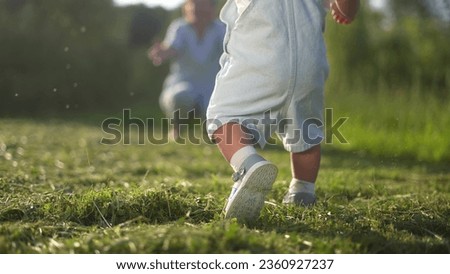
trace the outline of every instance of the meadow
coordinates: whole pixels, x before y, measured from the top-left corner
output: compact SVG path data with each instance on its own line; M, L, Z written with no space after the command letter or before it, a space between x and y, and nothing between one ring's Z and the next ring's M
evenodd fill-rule
M283 205L281 201L290 181L289 156L277 143L260 152L279 166L279 175L257 223L247 226L238 224L235 220L223 220L222 210L231 187L231 170L215 147L208 143L181 145L173 142L163 145L137 145L137 134L130 136L133 144L103 145L99 141L106 136L100 126L107 115L87 115L45 119L17 118L0 118L0 253L243 253L333 253L356 254L379 253L450 253L450 141L448 102L419 95L366 94L361 92L352 94L332 93L327 96L327 106L333 109L334 121L343 116L349 119L338 129L349 143L341 144L334 138L332 143L324 144L322 165L317 184L318 204L310 209ZM143 107L132 110L135 115L144 118L154 113Z

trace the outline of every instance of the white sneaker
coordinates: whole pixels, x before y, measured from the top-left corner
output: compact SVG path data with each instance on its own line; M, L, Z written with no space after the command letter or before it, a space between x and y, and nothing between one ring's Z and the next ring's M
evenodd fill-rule
M258 219L261 210L264 205L265 196L270 191L278 173L277 167L257 154L253 154L246 159L239 170L233 175L233 180L236 182L233 187L225 209L225 219L235 218L242 223L249 223Z
M303 206L307 207L312 206L316 203L316 198L314 194L306 192L300 192L292 193L288 192L284 197L283 199L283 203L286 204L293 204L299 206Z

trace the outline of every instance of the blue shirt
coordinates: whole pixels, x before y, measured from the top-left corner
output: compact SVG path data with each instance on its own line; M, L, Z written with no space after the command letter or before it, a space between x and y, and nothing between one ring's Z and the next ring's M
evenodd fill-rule
M176 50L178 53L177 57L172 61L169 75L165 82L164 87L167 88L180 82L189 82L197 96L203 98L203 102L198 102L203 105L207 105L215 84L215 79L216 75L220 69L219 59L223 52L223 43L225 32L225 25L218 20L213 21L206 30L203 37L199 38L193 26L183 19L178 19L171 23L168 29L164 42L168 46Z

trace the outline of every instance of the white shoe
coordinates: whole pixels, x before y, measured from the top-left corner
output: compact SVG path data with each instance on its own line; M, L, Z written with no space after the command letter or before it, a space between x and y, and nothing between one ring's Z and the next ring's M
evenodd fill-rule
M264 205L265 197L271 189L274 182L277 176L278 170L275 165L256 154L255 154L248 157L244 162L241 167L233 176L235 183L225 208L225 219L235 218L242 223L248 223L256 221L259 217L261 209Z
M288 192L284 197L283 199L283 203L286 204L293 204L299 206L306 206L304 207L312 206L316 203L316 198L314 194L306 192L300 192L292 193Z

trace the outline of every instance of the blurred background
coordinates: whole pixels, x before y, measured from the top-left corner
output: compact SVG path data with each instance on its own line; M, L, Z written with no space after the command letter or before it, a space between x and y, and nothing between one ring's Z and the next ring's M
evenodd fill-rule
M125 5L139 1L85 0L0 0L0 116L59 115L70 112L113 111L127 107L139 106L158 112L157 99L168 67L155 68L146 57L146 51L155 39L162 39L169 21L181 15L179 8L169 10L157 5L161 2L167 7L177 7L180 1L147 1L147 4ZM363 9L354 25L347 27L338 26L330 21L327 26L326 37L329 49L329 60L332 68L328 86L333 92L346 91L373 93L383 90L396 95L420 91L428 96L435 96L442 100L448 100L450 76L450 2L443 0L398 0L394 1L363 1Z
M0 0L0 117L17 118L72 117L77 114L86 117L120 115L123 108L133 108L133 115L148 117L162 116L158 103L161 87L168 70L168 64L156 69L147 58L146 52L155 40L163 38L168 24L181 15L180 0L166 1L151 0L145 1L79 0ZM356 21L350 26L336 25L329 15L325 34L331 71L326 90L327 106L335 109L336 115L351 117L351 123L345 131L351 145L343 148L368 151L376 154L411 157L431 161L450 160L450 145L448 140L450 120L449 96L450 88L450 0L370 0L362 2L362 9ZM225 1L220 0L218 11Z
M213 144L181 145L171 141L166 145L152 145L151 140L163 140L164 125L149 124L143 134L140 126L127 128L124 120L110 127L124 134L119 145L101 145L102 136L110 141L111 135L102 131L102 122L111 117L122 119L123 108L131 109L131 117L156 118L163 116L157 101L169 66L154 67L147 57L147 51L154 41L163 38L168 24L181 14L179 6L183 0L146 0L98 0L0 0L0 253L88 253L142 254L187 253L283 253L344 254L449 253L450 243L450 0L362 0L362 9L354 23L349 26L337 25L328 14L325 34L330 65L330 76L326 85L326 108L332 108L333 117L326 125L337 125L343 141L327 132L317 192L320 199L316 207L306 210L277 206L290 182L290 162L281 145L267 148L262 155L279 166L280 173L258 226L240 228L236 222L223 222L221 216L223 202L229 193L231 170ZM146 136L145 146L138 145Z

